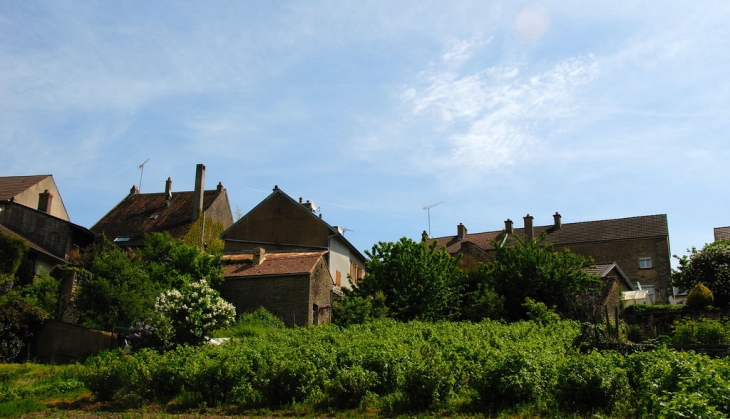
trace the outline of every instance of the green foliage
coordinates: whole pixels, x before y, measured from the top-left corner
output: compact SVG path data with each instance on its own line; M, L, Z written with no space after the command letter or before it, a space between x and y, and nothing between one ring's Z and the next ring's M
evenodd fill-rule
M351 290L343 289L345 294L344 298L333 300L333 323L340 326L346 326L365 323L374 319L386 317L388 312L384 295L382 291L377 291L373 295L361 296Z
M45 313L44 318L51 318L55 316L58 309L60 288L60 284L57 279L45 273L34 277L30 283L16 287L14 291L18 293L25 298L28 303L33 306L42 309Z
M45 317L45 313L42 309L33 306L24 298L14 291L1 297L0 298L0 362L12 362L20 360L23 348L28 344Z
M264 308L260 307L253 312L242 314L234 325L228 329L222 329L216 332L215 336L222 337L240 337L255 336L260 334L264 334L272 330L283 329L286 327L284 322L278 317Z
M123 251L104 236L100 239L84 253L84 268L88 271L89 275L82 275L76 302L80 315L80 323L86 326L109 330L116 325L126 327L140 322L145 323L155 315L154 309L155 299L166 290L177 289L194 280L204 279L211 284L220 283L222 270L219 257L203 253L196 247L187 245L173 238L166 232L145 235L145 247L136 251Z
M186 283L179 289L174 289L163 292L155 301L155 315L152 326L158 336L166 346L181 345L198 345L203 343L212 336L214 330L230 326L235 318L235 310L233 306L222 298L217 291L211 288L205 279L196 282Z
M214 221L211 217L205 216L204 219L201 215L196 223L193 224L188 232L179 239L188 246L200 248L202 239L203 250L207 253L213 255L222 255L224 248L224 241L219 238L225 229L222 223Z
M624 357L614 352L602 352L592 351L584 355L572 354L570 359L562 363L558 375L556 398L558 403L565 412L586 414L598 411L603 412L614 412L618 402L625 400L631 396L631 392Z
M671 343L680 345L689 344L707 344L711 345L718 344L730 344L730 325L727 321L723 322L705 318L699 320L685 319L674 323L671 338Z
M79 323L85 326L110 330L115 326L127 326L151 316L154 308L154 300L161 290L159 285L151 282L148 274L138 259L133 254L123 251L105 237L100 237L84 254L84 266L88 273L80 276L78 293L76 297L76 305L79 312Z
M704 309L710 307L714 305L714 296L711 290L701 283L698 283L691 289L687 296L686 301L686 306L691 309Z
M417 242L404 237L397 242L380 242L372 247L371 251L365 251L369 259L365 265L365 276L355 289L355 294L364 298L380 293L384 296L389 316L404 321L415 320L442 320L455 318L458 313L458 299L464 274L458 267L459 258L452 257L442 248L438 250L436 242L429 245L425 240Z
M598 277L587 273L584 269L593 265L591 260L572 253L568 250L555 251L551 244L540 244L545 237L543 234L539 239L522 241L514 235L505 244L494 242L496 256L494 261L486 264L481 264L478 270L488 286L504 299L505 316L509 320L527 319L527 314L523 303L528 297L555 309L562 317L577 319L580 311L577 297L581 292L598 290L603 285Z
M678 269L672 273L672 281L674 285L684 289L692 289L695 285L702 283L710 289L714 295L715 304L724 307L730 303L730 240L720 240L707 244L699 251L694 247L688 250L689 254L681 257L675 255L679 262Z
M672 304L661 304L653 305L639 304L635 304L627 307L623 310L625 314L641 313L654 312L663 312L673 310L681 310L687 306Z
M28 245L24 240L1 233L0 234L0 274L15 275L19 268L28 250Z
M47 410L45 401L52 398L58 400L62 397L72 397L84 391L83 384L80 379L80 366L76 365L60 366L42 365L25 363L23 364L0 364L0 417L16 417L35 412L42 412ZM51 416L46 413L41 416Z
M560 315L555 312L555 307L552 309L548 308L544 303L535 301L527 296L523 305L527 318L540 324L545 325L560 321Z
M167 232L153 233L145 235L145 246L137 252L151 280L164 289L179 288L183 283L195 280L203 279L214 286L222 281L222 271L220 259L220 255L213 255L203 252L194 244L190 245L174 238Z
M476 269L468 272L464 279L463 292L462 290L460 305L461 309L460 320L466 320L476 322L486 319L498 320L503 319L505 315L504 306L504 297L497 293L492 284L492 279L487 269Z

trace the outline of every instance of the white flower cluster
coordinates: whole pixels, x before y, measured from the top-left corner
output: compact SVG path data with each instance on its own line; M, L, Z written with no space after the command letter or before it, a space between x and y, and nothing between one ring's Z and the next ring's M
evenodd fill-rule
M193 282L185 285L179 290L175 289L164 292L156 299L155 309L158 313L166 318L175 330L175 336L191 336L196 340L202 340L214 330L231 325L235 318L235 308L227 302L213 289L208 284L204 279L197 282Z

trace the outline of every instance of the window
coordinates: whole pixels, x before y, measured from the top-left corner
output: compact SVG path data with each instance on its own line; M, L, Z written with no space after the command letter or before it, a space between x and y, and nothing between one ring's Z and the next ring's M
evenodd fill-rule
M342 276L340 271L338 269L336 272L336 278L335 283L337 286L341 286L341 276Z
M652 261L651 257L641 257L637 260L639 261L639 269L649 269L653 267Z

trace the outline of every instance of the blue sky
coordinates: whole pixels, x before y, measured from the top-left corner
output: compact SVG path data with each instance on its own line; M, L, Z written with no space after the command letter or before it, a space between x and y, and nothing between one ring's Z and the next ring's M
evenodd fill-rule
M288 194L317 202L326 221L347 228L346 237L360 250L405 236L416 239L429 227L427 205L443 202L429 210L431 236L454 235L461 222L472 232L499 230L508 217L519 227L528 212L539 226L552 223L552 213L561 212L564 223L667 213L673 254L712 241L713 228L730 225L728 212L730 95L730 2L580 1L303 1L281 2L241 1L182 2L22 1L0 1L0 175L53 174L73 222L89 228L140 182L140 164L146 160L141 192L161 192L169 175L175 190L192 190L196 163L206 164L206 187L212 190L220 180L227 189L233 210L247 213L277 185Z

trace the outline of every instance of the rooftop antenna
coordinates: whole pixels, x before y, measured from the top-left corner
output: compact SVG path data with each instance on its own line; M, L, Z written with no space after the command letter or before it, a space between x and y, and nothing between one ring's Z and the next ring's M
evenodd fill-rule
M430 213L430 209L440 204L446 202L444 201L440 201L440 202L433 204L424 206L423 209L427 211L428 213L428 235L430 239L431 237L431 232Z
M142 177L145 164L151 159L147 158L144 162L139 165L140 170L141 169L139 185L139 190L141 194L142 186Z

